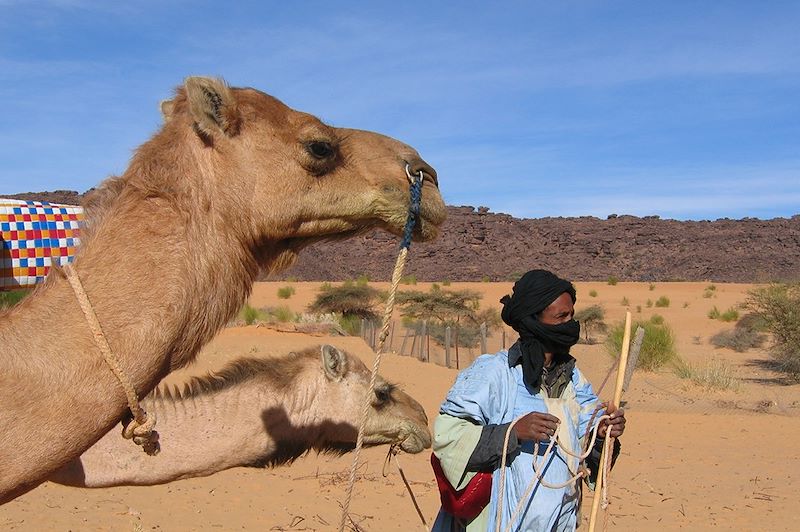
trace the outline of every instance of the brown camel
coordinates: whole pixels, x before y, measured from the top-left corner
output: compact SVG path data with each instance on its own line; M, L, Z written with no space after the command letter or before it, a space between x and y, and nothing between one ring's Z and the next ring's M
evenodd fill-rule
M409 203L408 171L425 175L419 221L414 236L418 241L433 238L445 217L445 207L438 190L434 170L408 145L376 133L327 126L313 116L292 110L271 96L250 88L230 88L217 79L191 77L162 108L168 117L161 129L136 151L125 173L108 181L88 200L88 230L73 264L84 285L109 344L140 396L147 395L168 372L189 363L201 348L243 304L261 267L270 272L289 265L301 248L314 241L350 236L377 226L401 235ZM23 302L0 317L0 504L40 484L52 472L80 455L119 422L127 407L124 392L98 350L70 285L59 270L54 272Z
M64 485L95 488L126 485L157 485L180 479L207 476L226 469L243 466L262 467L288 463L309 450L343 452L354 448L371 373L359 359L328 345L324 345L276 359L241 359L229 364L217 374L191 379L182 392L156 389L145 401L148 411L156 411L164 424L159 432L169 444L156 457L149 457L111 431L80 456L56 472L49 480ZM378 379L363 438L367 445L397 443L405 452L418 453L430 447L431 439L424 410L414 399L382 379Z

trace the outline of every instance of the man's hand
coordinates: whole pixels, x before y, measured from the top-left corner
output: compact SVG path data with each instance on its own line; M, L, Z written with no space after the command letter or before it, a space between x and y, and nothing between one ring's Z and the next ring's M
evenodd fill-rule
M550 437L554 435L558 427L559 419L551 414L536 412L530 412L523 417L513 426L519 440L531 440L536 442L543 441L549 441Z
M623 434L626 422L624 409L615 407L614 405L609 405L606 401L600 405L606 409L606 414L610 415L610 418L601 420L598 432L598 436L604 438L610 431L610 436L616 438Z

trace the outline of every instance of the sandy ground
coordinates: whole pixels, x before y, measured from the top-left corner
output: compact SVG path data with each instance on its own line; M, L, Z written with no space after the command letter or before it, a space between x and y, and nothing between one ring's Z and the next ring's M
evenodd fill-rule
M713 298L702 297L707 283L656 283L652 291L647 283L577 283L580 308L593 304L603 305L608 323L621 320L629 307L635 319L661 314L676 332L678 353L687 361L702 367L714 358L730 365L739 379L738 390L710 391L680 379L668 371L656 373L637 372L625 397L628 422L620 460L612 474L607 530L800 530L796 504L800 501L800 461L795 445L800 437L800 385L786 383L763 364L768 358L763 350L738 353L709 345L710 336L733 325L706 317L713 305L723 311L744 301L749 285L718 284ZM291 465L271 470L234 469L207 478L184 480L164 486L91 490L66 488L48 483L0 508L0 530L334 530L338 524L353 454L340 457L306 455ZM382 473L386 448L365 450L350 513L360 530L415 530L422 526L395 466L390 467L385 478ZM361 338L316 336L252 327L228 327L202 352L196 365L167 377L169 382L181 382L188 376L219 367L227 360L243 355L268 356L321 343L332 343L361 357L371 366L374 354ZM432 420L458 370L442 367L443 354L431 349L429 363L410 356L384 355L380 372L419 400ZM250 302L255 307L284 305L300 313L317 293L319 283L258 283ZM426 519L431 522L438 508L438 496L426 453L400 456L400 461ZM611 361L602 345L579 344L573 351L582 369L597 386L607 373ZM471 288L484 294L483 305L499 307L498 299L512 288L510 283L455 283L448 288ZM297 291L289 300L278 300L277 289L291 284ZM649 308L646 301L668 296L669 308ZM489 340L490 352L501 346L503 336L496 332ZM393 349L399 350L402 335L398 324L393 336ZM462 351L460 362L464 365L478 353ZM430 285L421 283L409 288L427 290ZM607 386L602 395L608 397L613 386Z

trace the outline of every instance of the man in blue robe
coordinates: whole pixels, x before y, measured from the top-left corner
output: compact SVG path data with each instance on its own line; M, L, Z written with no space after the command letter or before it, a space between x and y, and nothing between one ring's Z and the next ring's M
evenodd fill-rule
M494 530L498 511L501 460L506 433L511 423L518 419L508 435L507 456L500 520L501 530L530 531L575 531L580 497L580 481L568 482L583 464L571 454L579 455L592 424L606 412L610 418L599 421L598 440L585 462L595 474L599 463L602 439L608 435L616 438L623 433L625 425L624 411L599 404L591 385L577 368L569 350L579 339L580 325L573 319L576 294L571 283L543 270L532 270L515 283L512 296L503 297L502 319L519 333L520 338L509 350L479 357L472 365L460 373L442 405L434 426L433 450L447 480L454 490L463 490L477 473L490 471L492 475L491 498L478 516L468 520L441 509L433 528L437 532ZM557 435L558 441L549 454L545 452L550 440ZM534 459L544 483L539 481L533 468ZM529 487L533 490L522 500Z

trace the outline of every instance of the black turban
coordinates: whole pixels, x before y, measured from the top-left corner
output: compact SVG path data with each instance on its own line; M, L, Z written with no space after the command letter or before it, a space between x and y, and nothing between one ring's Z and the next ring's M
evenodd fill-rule
M522 351L523 379L536 392L540 389L545 351L557 354L568 353L570 347L576 343L579 337L579 324L574 320L558 325L549 325L541 323L535 316L545 309L564 293L570 294L574 305L576 298L576 291L571 283L545 270L532 270L523 275L514 285L512 295L503 297L500 302L504 305L501 314L502 320L520 334L519 344Z

